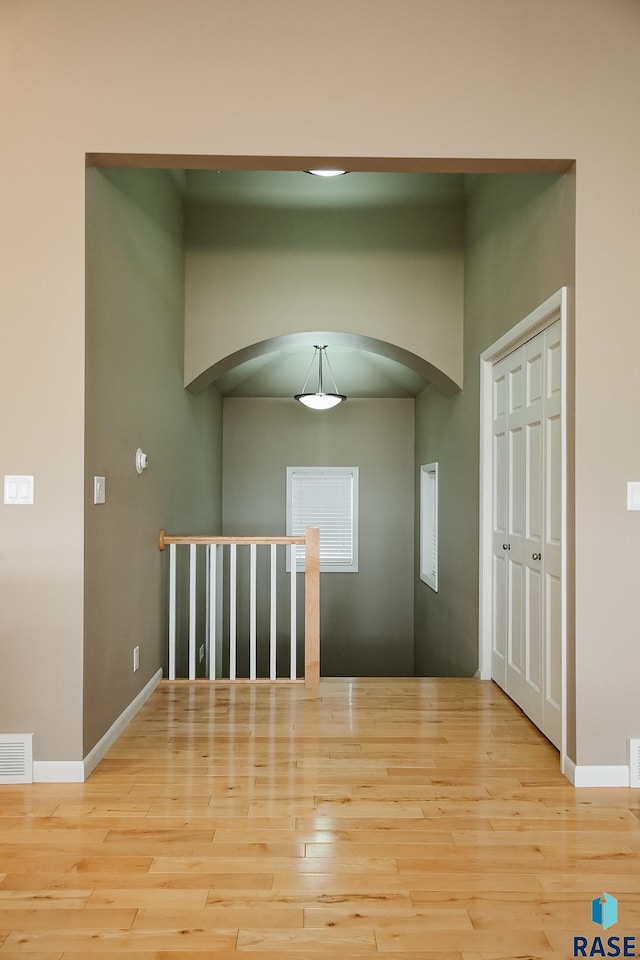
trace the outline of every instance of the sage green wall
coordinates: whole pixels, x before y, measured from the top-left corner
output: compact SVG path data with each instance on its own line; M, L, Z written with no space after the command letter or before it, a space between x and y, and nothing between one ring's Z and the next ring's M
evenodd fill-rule
M420 580L416 565L415 655L417 675L473 675L478 668L479 401L479 354L562 286L574 285L575 185L573 176L500 175L468 177L466 204L465 299L465 388L460 395L447 400L428 386L416 400L416 484L421 464L439 461L439 589L436 593Z
M352 399L328 412L311 411L289 399L224 398L223 407L223 532L228 535L282 534L285 530L286 466L359 466L359 572L321 575L321 675L326 676L411 676L413 672L413 466L414 400L399 399Z
M84 756L166 660L166 557L156 549L159 527L178 533L220 532L221 475L221 399L213 387L196 399L185 392L182 381L184 277L183 214L178 180L167 171L87 171L86 188L87 247L86 272L86 390L84 710ZM93 505L93 475L106 476L106 504ZM140 476L135 469L135 450L140 446L149 456L149 468ZM140 671L132 673L133 647L140 645Z
M210 367L239 350L277 336L317 330L361 335L389 342L431 362L457 385L462 380L463 303L462 297L463 179L455 175L406 176L408 196L398 200L397 187L389 186L390 199L364 202L342 198L309 206L231 202L217 203L207 195L206 183L216 172L192 171L187 174L193 198L188 205L185 310L186 322L185 383L189 384ZM337 185L306 176L318 190L327 192ZM273 178L273 190L282 189L277 171L261 175ZM386 180L384 174L359 173L356 177ZM338 186L350 187L347 177Z

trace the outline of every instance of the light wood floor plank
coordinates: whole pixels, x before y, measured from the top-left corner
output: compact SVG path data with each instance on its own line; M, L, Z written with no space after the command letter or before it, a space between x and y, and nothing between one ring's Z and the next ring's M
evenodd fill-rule
M55 953L47 952L28 953L29 960L64 960L63 954L56 951ZM2 954L3 960L24 960L26 954L22 951L18 952L8 951L3 951Z
M75 886L78 886L78 877L86 873L96 872L104 875L112 873L127 874L146 874L151 864L151 857L123 856L110 856L106 851L104 856L85 857L81 855L77 856L70 855L66 856L56 853L45 855L42 850L39 856L12 856L10 862L11 870L17 873L31 874L38 871L45 861L48 870L55 874L69 873L76 877ZM7 880L2 882L5 889Z
M131 927L136 916L136 909L92 909L88 907L81 909L71 909L67 907L56 910L25 909L19 912L4 909L0 904L0 932L9 933L18 925L21 930L67 930L71 928L76 930L91 931L96 929L111 930L127 930Z
M322 947L312 945L288 947L285 953L282 949L272 950L268 948L258 947L253 955L259 960L296 960L319 960L324 956ZM215 954L213 959L211 953L186 953L177 951L158 952L156 960L188 960L214 960L238 960L251 954L251 948L246 948L241 952L220 952ZM458 951L449 951L431 950L427 948L421 951L419 955L415 953L395 952L392 956L392 960L462 960L462 953ZM361 946L353 953L361 960L380 960L380 955L375 944L368 947ZM65 955L62 960L78 960L78 958ZM126 960L132 955L126 953Z
M197 889L205 891L211 889L228 891L235 890L271 890L273 883L273 876L270 872L260 873L250 873L240 870L235 873L203 873L191 874L186 872L178 873L118 873L111 870L104 873L85 873L80 876L76 873L70 872L66 874L32 874L28 873L9 875L5 882L7 888L14 891L27 890L40 892L49 889L69 889L77 887L80 879L91 886L92 890L130 889L149 890L165 889L170 890Z
M454 902L458 896L471 895L479 891L486 893L511 891L526 894L528 900L537 901L541 896L543 889L541 878L530 873L492 872L485 870L481 875L480 884L477 871L450 873L441 870L436 873L415 874L410 877L410 895L415 905L430 901L434 895L448 897Z
M406 891L377 890L369 892L357 891L357 884L352 887L336 886L335 878L331 877L332 882L326 881L327 891L323 891L317 884L307 891L294 888L288 889L283 885L269 891L209 891L208 904L213 906L228 907L263 907L267 904L280 904L306 908L331 907L339 906L351 911L360 911L363 907L372 908L379 912L402 910L414 911L413 901Z
M161 949L175 949L187 952L193 949L212 953L235 949L238 931L232 930L211 931L185 928L170 928L162 927L156 930L129 930L125 932L101 931L95 933L83 932L37 931L10 935L0 951L0 957L4 957L2 951L22 951L24 955L48 948L75 955L74 960L107 952L121 959L123 951L128 956L129 951L156 952Z
M428 937L434 931L473 930L474 926L468 911L464 906L444 911L437 908L411 909L391 909L380 911L370 906L360 906L356 909L331 906L304 909L304 926L310 928L325 928L346 929L372 928L377 932L388 929L397 929L400 925L405 933L421 933Z
M212 905L199 909L145 908L138 911L132 926L133 930L146 929L179 928L183 926L192 929L205 929L238 928L242 925L260 929L277 930L301 929L304 924L304 913L302 908L275 903L267 905L234 907L223 907Z
M216 868L223 872L242 874L249 864L253 872L262 871L269 875L274 871L296 875L322 873L327 871L327 862L325 858L295 857L276 857L264 855L256 857L219 858L214 856L206 857L156 857L150 867L148 872L157 874L174 873L208 874L214 872ZM364 875L375 873L384 875L397 872L396 861L393 856L384 856L383 850L378 857L352 857L334 858L331 862L331 870L336 876L343 873Z
M320 932L316 929L305 929L285 931L261 930L240 930L238 937L238 951L249 951L278 950L285 954L304 948L340 956L357 956L363 953L368 954L376 948L376 939L373 927L360 930L336 929L331 928Z
M422 818L406 818L399 824L397 818L354 817L345 822L343 818L321 817L301 817L296 819L297 828L306 834L315 829L319 835L326 832L336 835L336 839L358 839L361 834L366 834L368 840L376 833L384 843L384 836L403 837L408 831L420 843L422 834L427 840L430 835L444 831L448 833L457 830L467 829L492 831L494 829L488 819L477 817L462 816L458 817L439 817L436 824L433 819Z
M482 931L478 930L460 931L442 930L430 938L432 944L437 944L440 949L462 951L473 949L486 952L495 951L494 955L508 956L513 960L523 957L538 958L540 951L551 952L552 946L544 933L534 930L508 929L499 931ZM375 933L379 952L389 954L394 958L397 950L413 952L419 956L425 945L425 932L405 932L400 923L395 930L379 930Z
M78 909L87 906L92 893L90 889L82 890L49 890L27 891L15 890L0 890L0 912L25 909L42 911L54 909Z
M133 889L116 889L94 890L89 897L87 906L94 908L132 908L137 910L136 922L141 911L151 909L169 911L186 911L202 909L206 906L209 892L202 889L168 889L164 888L156 889Z

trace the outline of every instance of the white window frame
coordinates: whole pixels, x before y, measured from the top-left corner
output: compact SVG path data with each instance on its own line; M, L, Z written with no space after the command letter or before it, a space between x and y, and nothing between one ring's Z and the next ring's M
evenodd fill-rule
M322 527L320 523L314 522L311 517L307 526L320 526L320 573L358 573L358 515L359 493L359 467L287 467L286 480L286 530L287 536L292 536L292 492L294 476L309 475L317 479L323 476L350 476L352 481L351 522L352 559L350 564L328 563L323 560ZM303 572L305 568L304 559L304 546L296 547L297 561L296 568L298 572ZM286 570L290 572L290 555L291 551L288 547L287 552Z
M436 592L438 591L438 462L422 465L420 469L420 579Z

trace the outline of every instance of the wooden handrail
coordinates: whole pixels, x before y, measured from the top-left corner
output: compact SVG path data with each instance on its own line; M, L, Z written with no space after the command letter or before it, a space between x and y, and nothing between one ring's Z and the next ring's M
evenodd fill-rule
M166 534L165 530L161 529L159 533L159 550L164 551L166 544L248 544L305 545L305 537L267 536L239 536L235 537L229 536L171 536Z

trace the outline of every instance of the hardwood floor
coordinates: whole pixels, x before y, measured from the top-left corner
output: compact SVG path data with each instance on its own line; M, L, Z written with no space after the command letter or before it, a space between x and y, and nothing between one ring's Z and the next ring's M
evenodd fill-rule
M221 960L252 952L262 960L308 960L331 956L365 958L388 954L391 960L475 960L573 957L573 936L603 933L591 920L591 900L605 890L619 899L620 922L609 934L637 935L640 950L640 792L623 789L575 789L559 774L557 753L495 685L474 680L391 680L325 680L313 691L301 685L214 686L204 683L163 684L85 784L0 786L0 959L72 960L95 955L105 960Z

